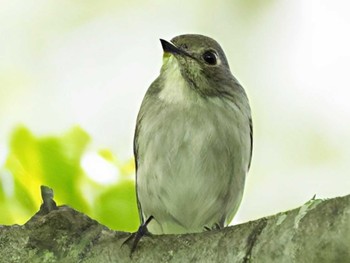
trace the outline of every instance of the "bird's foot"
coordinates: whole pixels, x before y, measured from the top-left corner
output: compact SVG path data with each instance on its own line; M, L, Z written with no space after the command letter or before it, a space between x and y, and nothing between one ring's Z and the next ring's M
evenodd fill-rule
M147 226L149 223L153 218L153 216L151 216L143 223L142 223L136 232L131 234L122 244L122 246L132 241L132 244L130 252L130 258L136 249L139 242L143 236L151 236L151 233L148 231Z
M212 227L205 226L204 229L205 231L218 230L223 228L224 227L219 224L220 223L215 223Z

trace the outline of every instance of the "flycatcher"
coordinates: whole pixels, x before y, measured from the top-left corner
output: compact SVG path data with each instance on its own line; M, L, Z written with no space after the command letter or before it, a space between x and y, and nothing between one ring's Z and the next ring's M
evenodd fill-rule
M150 86L144 98L138 115L134 141L134 150L136 166L136 189L141 225L136 235L135 244L148 231L154 234L172 234L189 233L222 228L228 225L236 213L242 198L245 180L251 162L253 139L251 112L247 96L243 88L231 73L228 62L222 49L216 41L206 36L190 34L177 36L170 41L160 40L164 51L162 68L159 76Z

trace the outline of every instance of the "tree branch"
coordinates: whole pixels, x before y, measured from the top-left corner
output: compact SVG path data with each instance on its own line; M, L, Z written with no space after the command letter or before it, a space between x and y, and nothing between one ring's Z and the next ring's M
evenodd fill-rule
M0 226L0 262L138 262L350 262L350 195L327 200L311 200L299 208L268 217L219 230L215 230L196 234L174 235L162 235L143 238L132 258L129 257L130 247L122 245L123 241L128 237L129 233L113 231L84 215L67 206L61 206L57 207L52 198L53 194L48 187L42 187L42 194L44 202L38 212L24 225Z

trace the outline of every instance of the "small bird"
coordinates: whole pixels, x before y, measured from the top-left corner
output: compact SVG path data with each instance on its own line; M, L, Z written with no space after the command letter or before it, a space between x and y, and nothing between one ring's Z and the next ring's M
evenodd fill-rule
M141 224L135 239L136 245L141 236L149 232L153 234L177 234L199 232L214 229L220 229L228 225L235 215L242 198L245 180L251 162L253 139L251 112L247 96L243 88L231 73L228 62L220 45L213 39L202 35L188 34L175 37L170 42L160 39L164 51L162 68L159 77L152 83L144 97L137 119L134 141L134 151L136 167L136 189L139 213Z

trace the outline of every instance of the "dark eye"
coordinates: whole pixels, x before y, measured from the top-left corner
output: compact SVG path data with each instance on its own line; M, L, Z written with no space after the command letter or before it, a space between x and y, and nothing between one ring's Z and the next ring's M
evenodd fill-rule
M204 56L202 56L205 62L210 65L216 65L217 63L217 56L215 52L211 51L207 51L202 55Z

